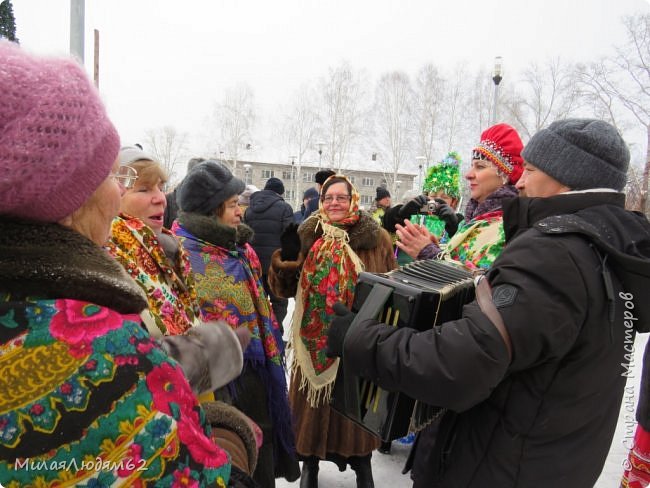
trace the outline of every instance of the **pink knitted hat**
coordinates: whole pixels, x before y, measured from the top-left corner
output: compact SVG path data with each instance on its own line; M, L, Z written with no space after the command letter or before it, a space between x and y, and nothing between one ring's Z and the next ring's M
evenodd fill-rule
M0 214L48 222L56 222L69 215L84 203L108 175L119 151L119 135L108 118L98 94L82 67L71 59L51 59L32 56L11 42L0 41Z

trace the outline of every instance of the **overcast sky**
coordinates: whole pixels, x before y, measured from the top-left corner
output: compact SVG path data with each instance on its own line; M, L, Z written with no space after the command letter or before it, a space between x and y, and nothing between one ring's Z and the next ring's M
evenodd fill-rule
M621 41L623 32L619 19L624 15L650 11L650 0L447 0L276 0L86 0L86 67L92 73L94 28L100 30L100 91L124 142L143 141L145 130L169 124L192 135L193 150L201 152L199 136L215 103L222 98L223 89L243 80L253 88L257 105L268 114L290 97L301 82L317 79L345 59L354 67L365 69L373 81L384 71L403 70L412 76L428 61L447 69L461 62L491 70L496 56L503 56L504 79L531 61L559 56L566 60L588 61L608 52L613 44ZM39 53L66 53L69 48L69 0L13 0L18 36L23 47Z

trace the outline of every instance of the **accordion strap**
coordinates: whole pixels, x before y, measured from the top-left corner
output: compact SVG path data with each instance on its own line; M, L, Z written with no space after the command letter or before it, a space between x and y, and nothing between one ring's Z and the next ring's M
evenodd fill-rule
M507 349L509 360L512 360L512 346L510 337L503 321L503 318L494 304L492 298L492 292L491 287L487 279L482 275L477 278L475 289L477 302L482 312L486 315L496 328L501 336Z

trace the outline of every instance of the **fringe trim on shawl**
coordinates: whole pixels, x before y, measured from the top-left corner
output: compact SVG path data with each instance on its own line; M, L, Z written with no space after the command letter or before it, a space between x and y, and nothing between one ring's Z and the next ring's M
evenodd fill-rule
M300 329L304 312L303 291L301 284L303 271L301 270L298 287L295 299L295 307L290 326L291 331L287 349L291 375L299 369L301 373L301 382L299 386L300 391L306 392L307 400L311 407L315 408L330 401L335 380L340 362L338 358L327 370L320 374L316 374L312 364L310 355L300 337ZM316 224L322 226L324 239L343 241L343 245L350 258L357 273L363 272L364 266L362 261L349 245L349 237L346 231L321 221Z

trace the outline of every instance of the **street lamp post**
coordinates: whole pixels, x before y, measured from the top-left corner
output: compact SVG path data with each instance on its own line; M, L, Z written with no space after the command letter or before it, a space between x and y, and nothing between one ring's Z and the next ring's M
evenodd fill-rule
M497 111L498 93L498 89L499 85L502 80L502 57L498 55L495 59L494 71L492 79L495 85L493 106L492 117L492 124L495 124L497 120Z
M251 182L250 173L251 165L247 163L243 165L245 170L245 182L247 185L252 183Z
M319 170L323 169L322 168L322 156L323 148L326 144L323 142L317 142L316 145L318 147L319 161Z
M401 201L400 188L402 182L401 180L397 180L395 181L396 187L396 201Z
M298 208L297 204L298 182L297 175L295 171L295 162L296 156L290 156L291 162L292 171L291 171L293 183L293 205L292 205L294 209Z
M417 156L416 159L418 161L419 177L419 185L421 189L423 186L423 170L427 158L424 156Z

